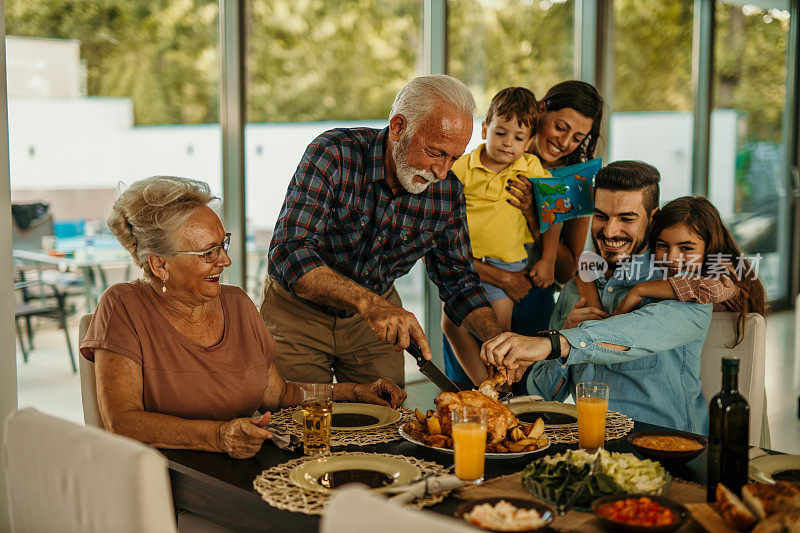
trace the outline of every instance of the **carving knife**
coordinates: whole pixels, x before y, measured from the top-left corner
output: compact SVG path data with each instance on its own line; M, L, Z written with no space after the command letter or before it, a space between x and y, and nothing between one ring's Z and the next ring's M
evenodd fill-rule
M414 357L419 367L420 372L430 379L435 385L445 392L459 392L461 389L452 381L431 361L425 359L419 346L411 339L409 347L406 350Z

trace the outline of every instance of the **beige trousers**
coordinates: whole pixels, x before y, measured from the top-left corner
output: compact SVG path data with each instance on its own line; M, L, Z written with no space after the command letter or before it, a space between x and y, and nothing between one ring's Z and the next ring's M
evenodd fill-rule
M360 315L347 318L340 318L319 309L295 297L276 283L268 280L260 312L267 326L277 343L275 359L276 367L283 379L299 382L331 382L334 375L338 382L368 383L383 377L390 378L403 388L405 381L403 352L395 351L392 346L379 339ZM393 285L383 296L394 305L403 306Z

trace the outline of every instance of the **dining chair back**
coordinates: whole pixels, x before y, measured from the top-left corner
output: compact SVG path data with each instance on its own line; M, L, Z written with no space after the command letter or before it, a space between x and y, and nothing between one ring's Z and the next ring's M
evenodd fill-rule
M105 427L99 411L95 373L95 364L84 357L79 355L79 364L81 388L81 396L82 400L84 421L87 426L93 426L101 428ZM79 334L78 347L82 344L94 314L88 314L81 317L79 325Z
M744 334L742 342L732 347L735 341L735 330L738 313L732 312L714 312L701 355L701 373L702 391L707 401L720 391L722 386L721 361L723 357L736 357L740 360L738 388L750 405L750 444L769 448L770 440L766 411L765 373L766 327L764 319L760 314L752 313L748 314L744 326Z
M416 510L402 505L390 502L383 497L371 493L366 489L358 487L345 487L335 492L328 503L320 524L320 533L372 533L376 531L383 533L407 533L411 531L423 531L427 533L468 533L476 531L474 528L451 518L433 512Z
M40 412L33 408L25 408L11 414L6 420L3 457L8 485L12 531L24 532L35 531L88 532L173 533L177 531L166 458L155 450L138 442L91 427L85 427Z

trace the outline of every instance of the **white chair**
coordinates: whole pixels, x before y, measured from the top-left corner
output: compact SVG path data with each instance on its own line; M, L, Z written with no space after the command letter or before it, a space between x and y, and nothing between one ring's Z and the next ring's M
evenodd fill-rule
M764 319L760 314L749 313L744 325L744 336L742 342L733 348L729 348L735 341L735 330L738 313L730 312L714 312L701 356L701 373L702 391L707 401L720 391L722 386L721 361L723 357L738 357L740 361L738 385L738 389L747 400L750 407L750 444L768 448L770 444L769 428L766 412L765 372L766 326Z
M91 426L98 427L102 429L105 427L100 414L98 405L94 363L79 354L79 367L84 421L87 426ZM79 325L78 346L82 344L91 321L94 314L88 314L81 317Z
M440 533L474 533L476 529L455 519L429 511L420 511L393 503L360 487L345 487L336 491L329 501L320 524L320 533L373 533L377 531L384 533L407 533L411 532Z
M155 450L132 440L110 434L97 428L85 427L41 413L33 408L25 408L10 415L6 421L3 454L8 485L12 531L22 532L95 532L168 533L177 531L166 458Z

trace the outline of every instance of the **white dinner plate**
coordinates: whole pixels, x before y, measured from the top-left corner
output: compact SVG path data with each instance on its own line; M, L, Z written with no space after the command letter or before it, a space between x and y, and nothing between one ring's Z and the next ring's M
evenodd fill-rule
M498 452L486 452L484 456L488 459L510 459L517 458L537 453L547 449L550 445L549 439L547 444L532 451L526 452L506 452L502 453ZM452 449L448 448L431 446L420 441L404 431L403 424L398 429L399 434L405 439L418 445L446 453L451 455L454 453Z
M383 487L372 489L377 492L382 492L393 489L398 485L409 483L421 477L421 472L418 467L401 458L366 453L355 452L344 455L332 456L325 456L302 463L289 472L289 479L298 487L316 492L329 493L335 490L322 485L319 480L323 476L330 473L357 470L362 470L379 473L388 476L391 480L389 484Z
M564 428L577 427L577 407L573 404L568 404L560 402L538 400L527 397L520 397L509 400L506 405L513 414L519 418L527 413L541 413L545 423L545 427L559 427ZM565 415L575 420L565 422L549 421L546 415L550 413L557 415ZM529 424L535 422L535 420L520 420Z
M754 459L749 462L749 477L756 481L773 484L777 481L773 476L778 473L791 470L796 471L800 471L800 455L765 455Z
M393 424L400 420L402 416L400 412L389 407L380 405L359 403L334 403L332 412L333 418L331 429L337 431L355 431L375 429ZM376 422L354 425L337 425L337 415L362 415L368 417ZM293 420L298 424L302 426L303 422L303 416L301 411L297 410L293 415Z

